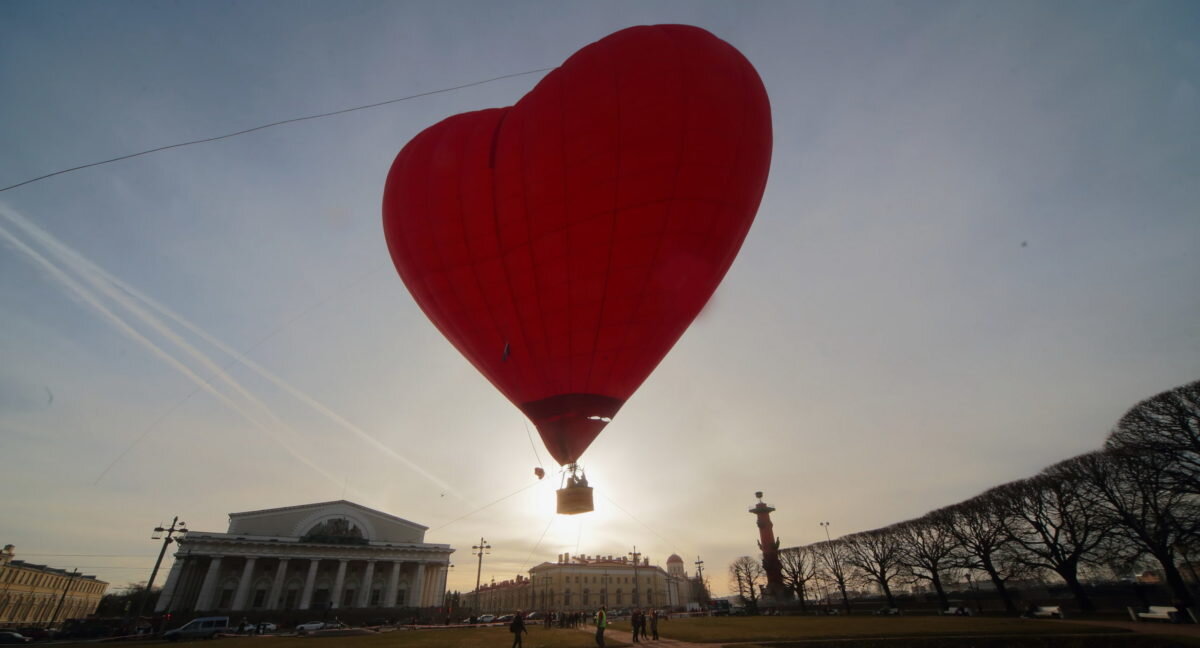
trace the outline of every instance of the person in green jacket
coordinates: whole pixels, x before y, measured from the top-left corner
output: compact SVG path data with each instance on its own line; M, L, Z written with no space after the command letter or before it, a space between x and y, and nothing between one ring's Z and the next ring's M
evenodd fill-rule
M596 641L599 648L605 648L604 634L607 623L606 606L601 606L596 615Z

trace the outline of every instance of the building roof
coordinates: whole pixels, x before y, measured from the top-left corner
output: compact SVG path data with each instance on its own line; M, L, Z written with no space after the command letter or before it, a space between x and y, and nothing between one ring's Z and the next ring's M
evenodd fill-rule
M683 559L679 556L673 553L668 558L666 562L669 564L674 563L682 563Z
M40 564L36 564L28 563L22 560L12 560L6 564L13 568L27 569L44 573L62 576L96 581L108 584L107 582L98 580L94 575L80 574L73 573L63 569L55 568Z
M316 509L333 505L341 504L413 527L423 531L429 529L426 526L346 500L336 500L332 501L258 510L229 513L230 518L288 511L295 511L309 509Z

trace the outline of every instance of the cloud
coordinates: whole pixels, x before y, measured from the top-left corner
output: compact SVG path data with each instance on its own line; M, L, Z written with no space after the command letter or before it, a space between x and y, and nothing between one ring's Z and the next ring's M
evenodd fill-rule
M364 442L435 484L441 489L462 500L463 496L442 479L400 454L316 399L297 388L207 332L184 317L109 273L10 208L0 204L0 212L56 256L64 264L86 278L106 296L134 313L140 321L179 346L220 380L258 408L276 425L284 425L271 410L218 365L178 335L156 317L141 307L138 302L164 316L245 366Z

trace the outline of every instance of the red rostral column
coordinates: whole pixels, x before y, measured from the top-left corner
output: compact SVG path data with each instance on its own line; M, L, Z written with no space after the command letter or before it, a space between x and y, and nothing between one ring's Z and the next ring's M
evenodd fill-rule
M782 568L778 554L779 540L774 537L770 515L775 509L762 501L763 492L759 491L754 494L760 501L748 511L757 516L757 523L760 533L759 547L763 555L763 566L767 576L767 584L764 598L773 602L781 602L790 599L789 592L783 581Z

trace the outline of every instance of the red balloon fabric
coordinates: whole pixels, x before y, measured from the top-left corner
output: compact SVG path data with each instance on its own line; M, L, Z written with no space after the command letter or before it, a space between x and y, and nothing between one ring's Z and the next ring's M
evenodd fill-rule
M656 25L624 29L578 51L513 106L455 115L421 132L399 152L388 175L383 200L383 224L389 250L402 279L430 320L468 360L534 422L550 452L560 464L573 464L672 347L711 296L739 250L757 210L767 180L772 142L769 100L755 69L736 49L703 29L681 25Z

